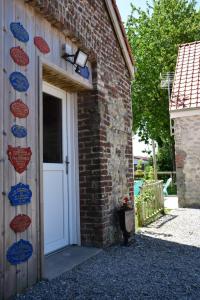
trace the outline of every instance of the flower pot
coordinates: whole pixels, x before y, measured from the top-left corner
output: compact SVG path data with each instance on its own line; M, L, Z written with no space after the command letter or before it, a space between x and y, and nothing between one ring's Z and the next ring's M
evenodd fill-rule
M128 240L130 236L131 231L132 231L134 226L133 209L129 209L123 207L118 210L118 215L119 219L120 229L122 230L124 241L124 245L127 246L128 244Z

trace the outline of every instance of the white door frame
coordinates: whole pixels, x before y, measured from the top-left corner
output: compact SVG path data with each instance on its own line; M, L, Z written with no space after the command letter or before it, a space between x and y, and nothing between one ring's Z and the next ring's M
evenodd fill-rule
M80 230L80 202L79 179L79 161L78 138L78 120L77 97L77 93L67 93L67 117L68 123L67 127L68 135L68 150L69 170L68 182L69 186L69 199L72 199L72 201L69 201L69 241L71 245L74 244L81 245Z
M64 104L63 110L66 115L67 124L63 124L63 135L67 135L67 149L69 165L67 178L68 182L68 193L69 203L66 209L66 215L68 215L69 219L64 221L68 222L69 231L68 232L68 245L75 244L80 245L80 206L79 183L79 175L78 152L78 139L77 100L77 93L69 93L65 91L60 89L55 86L43 81L43 91L53 95L61 98L64 92L66 93L66 108ZM63 117L64 122L65 117Z
M59 231L62 237L56 240L53 232L55 227L56 232L58 230L53 223L54 221L56 224L56 220L50 220L50 215L53 214L54 215L53 211L56 206L56 204L54 200L49 192L51 189L50 185L54 182L45 183L48 185L44 189L44 225L47 232L44 231L44 236L45 240L44 247L44 253L47 254L58 250L64 247L69 244L69 204L68 181L68 176L66 173L66 167L65 160L68 154L67 143L68 138L67 133L67 96L66 92L44 82L43 83L43 92L47 94L51 95L61 100L62 136L62 163L43 163L43 182L48 181L49 177L57 172L57 174L61 174L62 178L57 183L57 187L55 186L58 190L57 192L60 193L61 199L59 196L59 203L58 207L63 206L61 210L62 214L59 219L60 227L61 232ZM52 203L50 204L47 197L51 198ZM47 240L52 240L52 242L47 242ZM49 226L52 226L51 231ZM51 207L51 205L55 205L55 206Z

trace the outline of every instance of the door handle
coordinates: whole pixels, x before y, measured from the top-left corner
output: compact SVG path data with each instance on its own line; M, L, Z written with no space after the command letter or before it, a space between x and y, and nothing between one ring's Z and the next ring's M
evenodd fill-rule
M66 156L65 164L66 166L66 174L68 174L69 167L69 163L70 163L68 160L68 156Z

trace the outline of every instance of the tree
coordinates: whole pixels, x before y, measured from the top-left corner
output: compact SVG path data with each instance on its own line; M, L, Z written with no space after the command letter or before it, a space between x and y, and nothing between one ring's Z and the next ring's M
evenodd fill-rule
M138 132L142 140L146 141L150 138L156 140L161 147L164 141L167 145L173 144L170 133L169 110L168 112L169 103L167 91L161 89L160 82L160 74L170 72L174 72L176 63L178 49L178 45L184 43L192 42L199 39L200 12L195 9L195 1L179 0L153 0L152 8L148 3L147 13L141 10L132 5L132 12L127 22L127 31L128 37L133 53L135 60L136 73L132 88L132 102L134 117L133 130Z
M173 169L173 159L171 151L170 145L166 143L165 142L161 148L160 146L157 155L157 166L159 171L172 171Z

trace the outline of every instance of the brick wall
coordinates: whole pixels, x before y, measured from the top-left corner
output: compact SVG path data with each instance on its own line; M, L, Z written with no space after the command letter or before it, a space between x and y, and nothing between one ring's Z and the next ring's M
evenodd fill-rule
M176 161L177 183L179 202L180 207L200 207L200 150L200 116L195 116L179 118L175 119L175 141Z
M124 60L105 5L104 0L27 0L24 1L34 6L36 10L43 14L51 23L58 28L75 43L89 54L89 59L92 63L93 69L93 77L94 91L90 93L80 93L78 98L79 138L80 182L81 214L81 236L83 244L107 245L119 239L120 233L116 217L116 209L119 205L119 201L128 193L132 193L133 178L132 171L132 140L131 135L132 119L130 93L130 76Z

